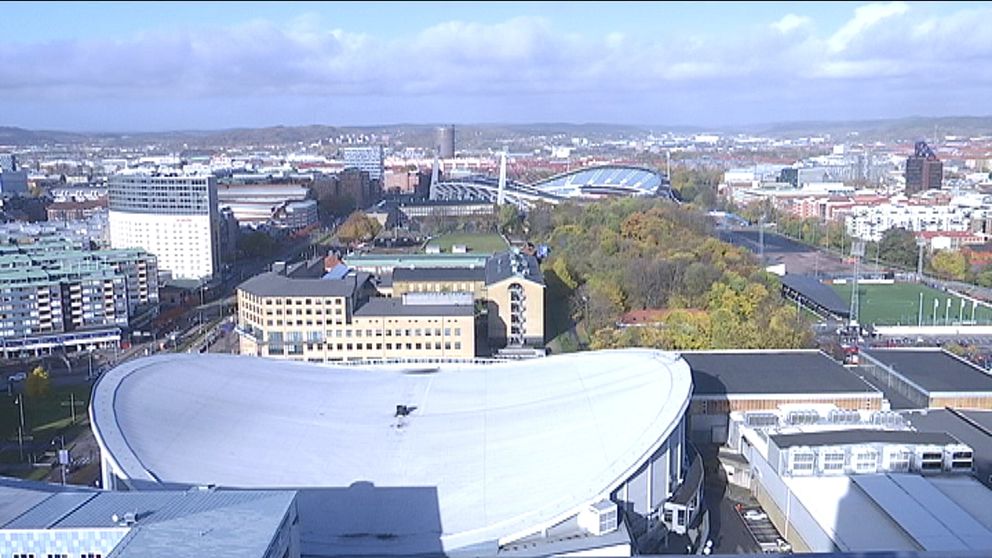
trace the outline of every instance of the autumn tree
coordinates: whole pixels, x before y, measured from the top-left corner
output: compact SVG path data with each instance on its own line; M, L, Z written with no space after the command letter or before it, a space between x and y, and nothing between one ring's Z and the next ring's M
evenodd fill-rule
M50 390L50 380L48 371L43 366L36 366L29 375L26 381L26 392L29 398L35 399L47 396Z
M352 213L338 229L337 234L338 238L344 242L363 242L371 240L381 231L381 226L378 221L367 216L364 212L358 211Z
M930 264L934 272L942 277L958 280L966 280L969 269L969 264L966 256L961 251L941 250L935 253L932 258Z

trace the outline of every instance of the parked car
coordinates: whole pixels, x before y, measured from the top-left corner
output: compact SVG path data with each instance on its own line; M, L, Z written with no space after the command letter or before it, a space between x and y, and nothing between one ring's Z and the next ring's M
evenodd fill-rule
M8 379L9 382L16 382L25 381L27 378L27 373L21 372L9 376Z
M747 510L744 514L744 518L751 521L759 521L767 519L767 515L764 513L757 510Z

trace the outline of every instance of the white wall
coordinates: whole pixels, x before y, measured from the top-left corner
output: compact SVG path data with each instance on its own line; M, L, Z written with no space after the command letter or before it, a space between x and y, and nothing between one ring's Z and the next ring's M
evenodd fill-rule
M159 270L172 272L173 277L179 279L198 279L211 277L215 271L216 248L209 215L163 215L109 211L110 242L112 248L143 248L157 257Z

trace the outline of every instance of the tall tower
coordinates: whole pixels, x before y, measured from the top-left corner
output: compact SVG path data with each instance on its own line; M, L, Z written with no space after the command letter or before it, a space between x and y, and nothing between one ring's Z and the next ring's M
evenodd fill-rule
M453 125L440 127L435 130L435 152L443 159L447 159L455 157L455 129Z
M112 248L141 248L156 256L159 270L170 272L173 279L209 280L218 270L220 261L218 247L219 237L217 189L216 178L210 175L117 174L109 179L108 222Z
M501 155L498 188L497 205L502 206L505 202L506 171L507 161L506 152L504 151Z
M930 189L941 189L943 175L942 168L942 163L931 148L923 141L917 141L914 147L914 154L906 159L905 173L906 189L907 195Z
M433 162L432 172L430 184L429 191L428 199L433 200L438 199L438 195L436 190L436 186L439 180L440 165L439 160L437 155L436 155Z

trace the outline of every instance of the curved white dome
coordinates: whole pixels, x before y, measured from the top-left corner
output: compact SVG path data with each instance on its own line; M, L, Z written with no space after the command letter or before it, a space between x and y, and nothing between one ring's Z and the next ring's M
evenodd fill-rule
M436 491L444 549L457 548L492 541L567 517L582 506L603 499L641 467L681 422L691 394L691 373L678 354L632 349L581 353L524 361L488 364L441 364L429 371L296 363L226 355L163 355L129 362L107 373L96 386L91 407L92 426L104 455L104 464L119 479L160 483L213 484L224 487L257 488L347 487L366 482L376 487L432 487ZM414 409L406 418L396 418L397 404Z

